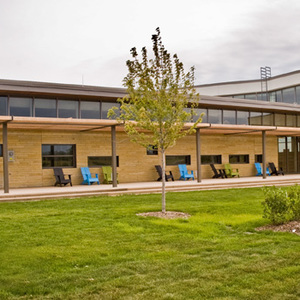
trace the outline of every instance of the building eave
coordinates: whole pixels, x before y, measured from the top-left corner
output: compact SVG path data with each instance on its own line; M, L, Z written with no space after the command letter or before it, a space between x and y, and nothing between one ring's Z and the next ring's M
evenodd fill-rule
M37 95L39 96L66 97L81 97L90 98L88 97L97 98L107 98L114 99L126 96L126 90L122 88L103 87L95 86L80 85L70 84L50 83L44 82L22 81L14 80L6 80L0 79L0 93L12 95L25 94L33 96Z

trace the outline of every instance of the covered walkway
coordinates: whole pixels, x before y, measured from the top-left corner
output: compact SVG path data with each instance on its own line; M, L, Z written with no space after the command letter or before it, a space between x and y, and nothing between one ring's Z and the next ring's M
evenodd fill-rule
M31 201L35 201L49 199L57 199L81 197L88 197L104 195L113 196L127 194L141 194L160 193L161 189L161 182L140 182L138 183L121 183L116 187L109 185L99 184L101 185L81 185L61 187L46 187L30 188L10 189L10 193L4 193L4 191L0 189L0 202ZM203 179L200 183L196 180L192 181L182 181L166 182L166 188L168 192L192 191L211 190L234 188L246 188L268 186L287 186L296 184L300 184L300 174L293 174L295 175L273 176L269 176L265 179L256 176L239 178L215 179Z
M112 176L113 180L114 193L118 190L126 190L131 189L131 186L138 186L132 190L144 190L144 186L148 190L148 184L142 183L136 183L128 185L117 184L117 162L116 131L124 131L123 124L119 123L115 120L98 119L92 120L87 119L57 118L16 117L10 116L0 116L0 124L2 124L3 162L3 177L4 193L10 194L9 177L9 159L8 148L9 150L8 139L9 131L14 129L47 131L48 130L82 132L99 132L108 131L111 135ZM266 135L275 136L300 136L300 127L294 127L263 126L243 125L217 124L201 123L197 125L195 145L197 164L197 179L198 183L194 188L200 188L202 179L201 176L201 134L220 134L228 136L233 135L261 135L262 139L262 160L263 178L267 179L266 170L267 166ZM185 123L186 128L190 128L194 123ZM208 180L203 180L204 186ZM49 190L54 190L50 186ZM11 196L7 194L7 199ZM74 189L69 192L73 193Z

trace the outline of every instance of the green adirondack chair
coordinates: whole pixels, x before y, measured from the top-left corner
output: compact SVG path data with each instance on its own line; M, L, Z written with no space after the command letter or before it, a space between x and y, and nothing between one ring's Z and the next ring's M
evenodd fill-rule
M231 165L229 164L225 164L224 166L225 172L227 176L227 177L231 178L236 176L239 177L240 177L239 172L240 171L236 168L237 169L232 169Z
M112 176L112 167L110 166L102 166L102 168L104 179L103 183L105 184L109 184L113 183ZM117 178L117 183L119 183L118 180ZM118 174L117 175L118 177Z

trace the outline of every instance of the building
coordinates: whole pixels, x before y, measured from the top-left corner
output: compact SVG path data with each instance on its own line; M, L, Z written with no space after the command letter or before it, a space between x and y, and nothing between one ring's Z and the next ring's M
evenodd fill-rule
M125 89L75 85L5 80L0 80L0 121L2 128L0 154L6 156L1 160L0 173L0 185L5 189L23 187L50 186L54 184L53 167L62 166L65 172L71 174L73 183L79 185L82 181L80 167L89 166L92 172L101 174L101 165L112 165L117 168L119 182L155 181L157 176L154 166L160 162L157 150L150 144L148 150L130 142L121 125L114 120L107 119L107 111L112 107L118 105L116 100L125 95ZM286 173L300 173L300 70L267 79L268 90L262 92L261 80L220 83L196 86L201 96L198 112L204 112L203 120L194 136L188 136L178 141L176 146L167 151L167 169L173 171L175 177L179 178L178 163L186 163L190 169L198 170L198 179L212 177L212 171L209 164L213 163L218 167L228 162L239 169L241 176L255 176L254 162L266 163L270 161L283 168Z

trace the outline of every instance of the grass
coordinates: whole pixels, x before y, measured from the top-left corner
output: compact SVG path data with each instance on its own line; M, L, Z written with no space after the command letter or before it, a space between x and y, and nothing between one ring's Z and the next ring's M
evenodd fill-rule
M168 220L136 216L136 213L160 210L160 195L149 195L87 198L0 204L0 299L256 299L300 299L300 237L289 233L256 232L255 228L269 222L262 217L262 205L263 195L261 189L253 188L167 194L167 210L183 211L193 215L190 219Z

